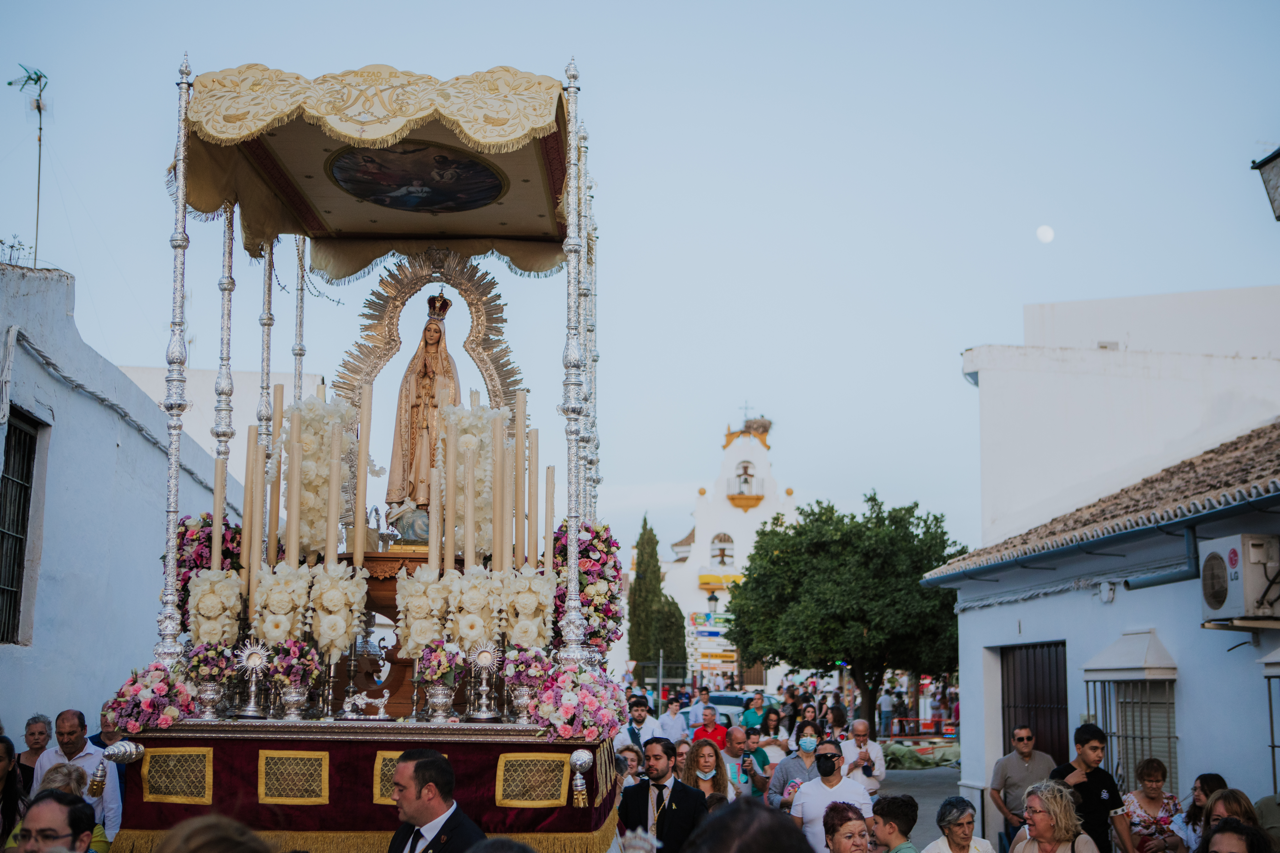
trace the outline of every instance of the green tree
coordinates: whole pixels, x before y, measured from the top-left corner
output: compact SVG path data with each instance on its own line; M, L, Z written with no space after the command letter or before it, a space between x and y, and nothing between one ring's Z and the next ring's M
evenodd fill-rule
M922 588L919 581L926 572L968 550L948 537L941 514L919 513L917 504L887 509L874 492L867 496L864 516L839 514L833 506L822 502L798 509L798 522L788 525L779 514L760 529L741 584L734 584L728 609L735 616L727 638L737 646L746 666L759 662L829 672L843 661L864 698L861 710L874 729L874 700L886 668L936 673L954 670L958 663L958 635L954 590Z
M670 681L681 676L672 676L673 672L684 672L687 659L686 649L684 615L680 607L670 595L663 594L660 606L654 614L650 637L651 660L657 661L661 650L665 670L664 681Z
M658 540L656 534L648 524L646 514L636 545L637 550L635 576L628 595L628 643L630 659L637 661L656 660L656 653L650 643L655 625L655 618L662 608L661 571L658 556Z

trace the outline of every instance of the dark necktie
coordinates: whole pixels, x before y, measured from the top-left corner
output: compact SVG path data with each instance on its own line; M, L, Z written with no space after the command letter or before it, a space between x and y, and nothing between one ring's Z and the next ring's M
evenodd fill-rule
M664 805L665 789L665 785L661 784L655 784L654 786L656 790L655 801L655 817L660 812Z
M410 845L408 849L408 853L415 853L416 849L423 838L420 828L415 828L412 837Z

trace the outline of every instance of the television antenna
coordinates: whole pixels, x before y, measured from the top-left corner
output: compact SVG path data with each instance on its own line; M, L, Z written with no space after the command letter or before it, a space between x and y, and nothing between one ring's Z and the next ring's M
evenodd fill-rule
M8 86L19 85L19 91L26 91L29 87L35 89L35 97L30 101L30 106L38 115L38 138L37 194L35 236L33 250L33 268L38 267L38 237L41 184L43 117L47 104L42 96L48 83L48 77L38 69L30 68L20 64L25 76L9 81Z

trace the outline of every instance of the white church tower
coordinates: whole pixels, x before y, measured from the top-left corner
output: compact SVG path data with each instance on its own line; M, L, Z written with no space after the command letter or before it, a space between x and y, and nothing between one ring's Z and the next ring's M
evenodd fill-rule
M761 417L746 420L741 430L726 429L719 475L709 488L700 488L693 512L695 527L681 540L671 546L676 558L662 562L663 589L678 602L688 621L691 614L705 614L714 607L720 614L726 611L731 583L741 580L760 527L780 512L789 523L796 520L793 490L780 488L774 477L769 458L771 421ZM696 649L690 657L690 666L708 676L718 669L727 675L738 667L731 661L704 660ZM757 666L743 673L743 683L749 686L764 685L764 673ZM703 642L704 649L715 644Z

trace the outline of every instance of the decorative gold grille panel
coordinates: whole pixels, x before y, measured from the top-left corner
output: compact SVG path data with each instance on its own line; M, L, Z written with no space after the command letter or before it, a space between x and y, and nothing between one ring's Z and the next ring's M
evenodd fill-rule
M329 803L329 754L324 752L277 751L259 750L259 803L309 805L323 805Z
M394 805L392 797L393 787L393 779L398 759L402 753L397 751L380 751L376 754L373 771L373 802L377 804Z
M559 807L567 804L570 774L569 758L568 754L518 753L500 755L497 773L496 804L505 807L528 808Z
M151 748L145 753L142 768L144 802L154 802L210 805L212 801L212 748Z

